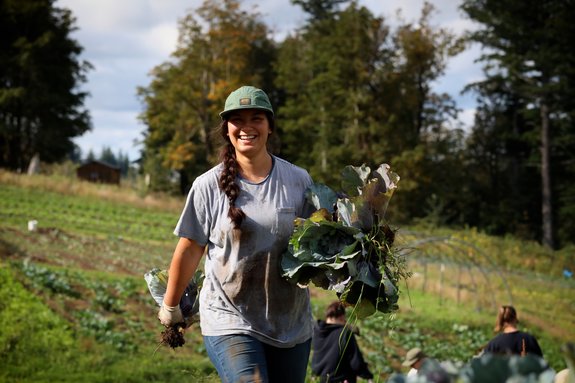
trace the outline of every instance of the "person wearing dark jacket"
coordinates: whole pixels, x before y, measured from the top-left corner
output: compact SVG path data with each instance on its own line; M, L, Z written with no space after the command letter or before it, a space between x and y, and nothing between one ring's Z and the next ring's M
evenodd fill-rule
M356 383L358 376L371 381L373 374L369 371L368 366L364 359L357 343L353 329L346 323L346 317L345 308L341 302L335 301L328 306L326 310L326 320L317 320L312 339L312 348L313 352L311 365L313 374L320 377L320 383Z
M543 357L542 351L535 337L527 332L519 331L517 327L519 322L515 308L512 306L501 306L498 313L495 330L499 334L488 343L484 350L487 353L504 354L508 355L512 354L524 356L528 353Z

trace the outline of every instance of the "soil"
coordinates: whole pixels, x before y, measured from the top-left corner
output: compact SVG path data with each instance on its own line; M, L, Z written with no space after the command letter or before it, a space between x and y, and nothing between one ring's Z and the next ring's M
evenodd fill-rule
M184 324L177 324L173 326L166 328L161 334L161 344L171 347L173 349L183 346L185 344L185 340L184 336L185 330Z

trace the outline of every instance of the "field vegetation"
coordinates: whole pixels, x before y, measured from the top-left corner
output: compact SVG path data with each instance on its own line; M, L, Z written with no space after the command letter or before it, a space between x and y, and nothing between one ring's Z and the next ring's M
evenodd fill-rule
M0 361L0 382L165 382L174 381L219 382L218 378L205 352L197 324L186 333L186 345L175 350L159 346L161 327L156 317L157 309L143 278L144 273L154 267L167 268L176 239L171 233L185 199L163 196L146 197L132 187L94 185L59 176L28 176L0 172ZM395 371L401 371L400 363L407 348L419 346L438 359L463 364L473 357L491 337L497 305L513 303L520 313L521 327L537 335L549 364L558 371L566 366L558 348L566 341L575 339L575 302L572 297L575 282L562 274L563 269L574 269L573 248L551 253L536 244L513 239L490 237L471 229L458 231L422 226L398 229L397 247L406 257L413 275L401 289L400 310L392 315L377 314L354 323L360 330L359 343L379 383ZM313 315L321 319L325 305L337 297L330 292L312 288ZM38 220L37 231L29 231L27 224L31 220Z

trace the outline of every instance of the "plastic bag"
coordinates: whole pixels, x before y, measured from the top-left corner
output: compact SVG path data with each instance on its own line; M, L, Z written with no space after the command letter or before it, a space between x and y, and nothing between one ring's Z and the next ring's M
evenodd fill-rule
M187 326L199 321L199 291L201 288L204 277L204 273L198 270L189 282L182 296L179 304L185 321ZM157 268L154 268L144 274L144 279L145 279L150 293L158 306L162 305L164 296L167 288L168 276L168 271Z

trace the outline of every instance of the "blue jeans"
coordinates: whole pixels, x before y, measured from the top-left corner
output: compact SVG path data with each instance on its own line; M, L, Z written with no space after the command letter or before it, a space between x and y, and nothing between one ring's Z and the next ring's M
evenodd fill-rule
M227 335L225 336L204 336L204 342L209 357L217 370L221 380L225 383L248 383L252 382L263 383L304 383L306 374L311 345L311 339L303 343L290 348L279 348L268 345L248 335Z

